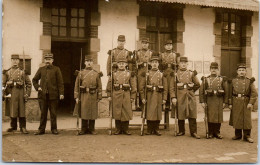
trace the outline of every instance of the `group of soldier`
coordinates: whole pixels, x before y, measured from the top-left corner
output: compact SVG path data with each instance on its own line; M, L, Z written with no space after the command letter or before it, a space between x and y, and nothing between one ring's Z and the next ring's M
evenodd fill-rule
M251 121L251 109L257 98L257 92L254 85L254 78L250 79L246 77L246 65L242 63L237 65L237 77L231 80L219 75L219 68L218 63L212 62L210 66L210 75L206 77L202 77L202 83L199 82L196 70L192 71L188 69L188 58L184 57L173 51L173 44L171 40L167 40L164 45L165 51L161 53L157 53L149 49L149 38L140 39L142 48L133 52L127 50L124 46L126 42L124 35L119 35L117 40L118 46L113 49L108 51L107 68L107 75L109 78L106 90L110 106L116 129L114 135L124 134L131 135L129 128L129 122L133 117L132 104L139 105L145 115L144 117L147 122L147 128L146 135L154 134L160 136L159 125L162 118L162 110L172 111L172 117L178 119L178 124L179 132L175 135L180 136L185 135L185 119L188 119L189 125L190 135L197 139L201 139L197 132L197 107L196 103L195 92L199 89L199 100L206 113L208 132L208 138L215 137L219 139L223 138L220 132L221 123L223 122L223 109L228 106L231 109L230 120L229 124L235 128L235 136L231 139L236 140L243 139L251 143L254 141L250 136L252 126ZM93 68L93 59L91 55L86 55L84 64L85 68L79 71L76 79L74 91L74 97L79 111L76 113L80 116L82 125L79 135L88 134L96 134L95 127L95 121L98 117L98 103L102 98L102 87L101 80L102 74ZM32 81L35 88L38 93L41 116L40 125L38 131L33 134L38 135L44 134L46 126L48 109L50 109L51 125L51 130L53 134L58 134L57 128L56 117L58 101L64 99L64 89L61 71L58 67L53 65L53 54L47 53L44 57L45 66L39 68ZM18 67L19 61L19 55L12 55L12 68L3 72L3 86L5 98L9 100L6 108L10 112L5 114L11 117L11 127L6 131L11 132L17 129L17 119L19 116L20 128L21 133L29 133L26 129L25 108L25 103L31 92L31 82L24 70Z

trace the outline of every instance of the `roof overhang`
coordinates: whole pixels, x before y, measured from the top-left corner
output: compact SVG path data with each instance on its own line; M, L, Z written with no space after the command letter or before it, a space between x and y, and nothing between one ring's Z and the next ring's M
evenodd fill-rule
M142 1L158 2L171 3L176 3L192 5L196 5L210 7L214 7L225 8L241 10L245 10L259 12L259 1L257 0L139 0Z

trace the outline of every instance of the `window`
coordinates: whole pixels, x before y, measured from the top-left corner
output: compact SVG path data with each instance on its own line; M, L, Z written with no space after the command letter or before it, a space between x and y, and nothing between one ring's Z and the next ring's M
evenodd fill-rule
M238 15L231 13L224 13L222 17L222 37L221 44L222 46L235 47L240 47L241 45L241 17Z
M85 38L86 32L86 25L85 20L86 18L85 9L79 8L52 8L52 36L60 38Z

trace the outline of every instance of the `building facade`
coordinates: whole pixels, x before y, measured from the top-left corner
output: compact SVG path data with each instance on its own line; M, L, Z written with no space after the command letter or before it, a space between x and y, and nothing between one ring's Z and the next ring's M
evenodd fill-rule
M43 54L50 51L54 53L54 64L60 67L63 75L64 80L66 104L73 108L73 91L75 79L74 72L79 68L81 49L84 55L91 52L95 54L95 67L104 73L102 80L103 87L105 87L107 82L106 72L107 50L117 47L117 36L123 33L126 37L126 43L125 48L132 51L140 47L139 39L143 37L149 37L151 41L151 48L156 51L162 51L164 41L172 38L174 50L182 56L187 56L189 60L189 68L197 70L199 77L209 74L209 64L214 61L218 62L221 67L220 71L223 76L233 77L236 72L236 64L240 62L245 62L248 68L248 77L254 76L258 81L258 57L259 51L258 47L259 43L259 4L257 0L231 0L224 2L221 0L189 0L93 0L89 1L83 0L58 0L54 1L48 0L3 0L3 48L2 52L3 62L3 69L8 69L11 63L10 58L12 53L26 54L26 69L29 71L31 80L39 67L43 65ZM31 98L37 98L37 93L33 89Z

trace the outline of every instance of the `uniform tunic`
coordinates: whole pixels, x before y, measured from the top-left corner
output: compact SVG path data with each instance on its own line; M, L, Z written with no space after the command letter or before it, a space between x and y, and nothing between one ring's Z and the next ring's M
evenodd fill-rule
M245 77L241 78L242 77L237 77L232 80L231 85L231 96L232 96L230 104L233 105L232 108L230 118L230 123L228 123L236 129L250 129L252 128L251 117L251 110L247 109L247 105L250 104L254 104L256 100L257 96L257 92L254 85L250 80L250 79Z
M200 103L206 103L208 106L208 122L213 123L222 123L223 121L223 103L227 103L228 105L228 93L227 81L225 81L223 77L214 75L212 75L207 77L206 77L204 81L202 81L202 83L200 87L199 94L200 99ZM214 95L205 95L205 90L209 90L211 92L212 90L213 94ZM218 95L218 90L223 90L223 95ZM205 80L205 84L204 82ZM204 88L205 85L205 89Z
M81 103L81 115L80 117L85 120L94 120L98 118L98 99L102 100L102 87L100 75L99 73L91 68L87 68L82 71L79 74L76 80L75 84L74 93L74 97L75 99L78 98L79 92L79 77L80 79L80 80L81 87L86 89L86 91L85 93L81 93L81 99L80 97ZM93 91L89 91L91 90L91 87Z
M3 74L3 87L6 87L5 94L6 95L7 95L11 94L11 98L6 100L6 111L5 115L13 118L20 117L25 117L25 103L24 96L27 94L29 97L31 93L31 89L32 85L28 75L24 74L24 71L17 67L12 67L11 69ZM8 83L6 82L10 81L8 82L12 81L13 82L12 85L7 85ZM25 83L25 88L24 90L24 81ZM18 84L22 85L20 86L20 88ZM25 89L26 89L26 91L24 91Z
M136 95L137 88L136 87L136 80L134 76L128 71L124 70L119 70L114 73L113 74L113 82L111 82L111 77L110 78L107 85L107 94L110 98L111 96L111 83L113 84L113 93L112 97L113 113L113 117L115 120L128 121L132 119L132 114L133 116L131 104L131 99L135 99ZM128 86L130 86L130 90L125 90L123 89L123 85ZM120 88L119 90L115 90L115 85Z
M187 118L197 118L197 109L196 104L195 91L199 89L200 85L198 78L196 76L196 72L194 71L195 72L185 69L186 70L179 69L177 72L177 87L178 85L178 83L182 83L183 85L178 87L177 88L177 98L178 108L177 115L179 120L184 120ZM189 87L189 83L191 86L193 83L193 87ZM171 85L175 85L173 84L171 83Z
M146 79L145 78L144 74L145 75L149 69L148 64L149 66L148 62L149 64L151 57L153 53L152 51L148 49L149 50L142 49L137 51L133 54L135 54L135 59L134 59L136 62L137 76L138 92L140 88L140 83L138 83L144 80L142 79Z
M131 71L133 71L133 61L131 56L132 54L132 52L127 50L128 49L121 48L117 47L119 48L114 48L113 50L109 50L108 53L109 56L107 60L107 75L110 75L111 73L111 56L112 58L112 64L113 72L117 70L117 67L118 59L122 59L122 58L127 60L128 65L128 69Z
M178 56L175 52L169 51L167 51L160 54L161 61L160 70L162 70L164 75L167 79L167 83L170 84L171 80L174 75L175 69L177 69L177 63L179 59L178 60L179 56L179 54ZM170 90L168 85L168 87L168 93Z
M149 71L149 74L147 78L147 85L150 86L150 87L152 91L150 91L146 86L147 98L145 98L145 78L144 81L140 82L141 86L140 91L141 98L143 101L143 99L147 100L147 106L146 119L149 120L155 121L156 120L162 120L162 101L167 99L167 80L165 76L157 69L153 69ZM163 91L159 92L158 89L158 87L163 87Z

